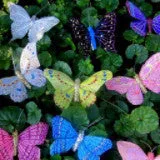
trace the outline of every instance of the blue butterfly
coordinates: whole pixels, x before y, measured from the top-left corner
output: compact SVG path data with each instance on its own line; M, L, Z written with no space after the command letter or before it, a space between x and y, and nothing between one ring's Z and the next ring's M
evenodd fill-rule
M115 37L116 19L116 14L113 12L106 14L105 16L100 22L96 28L94 28L90 26L87 28L76 18L74 18L70 19L72 31L73 31L73 36L75 40L79 44L82 49L84 53L84 56L89 56L91 51L97 49L97 42L103 49L104 47L104 50L112 52L116 52L115 45Z
M10 95L10 98L15 102L21 102L27 98L28 98L26 87L30 89L31 89L31 85L38 87L41 87L45 85L46 81L46 79L43 74L43 71L37 68L41 65L40 64L37 55L36 47L36 43L32 42L33 43L28 43L24 49L23 50L20 59L20 71L17 70L15 66L15 72L16 76L9 77L0 79L0 95ZM14 65L14 61L13 59L13 63Z
M60 116L57 116L52 119L52 135L55 141L51 144L50 149L50 153L52 156L58 154L64 153L70 150L72 147L73 151L76 151L77 149L78 159L81 160L99 160L100 158L99 156L105 152L106 151L112 148L112 144L111 140L106 138L94 136L85 136L83 131L78 134L69 121L65 120L64 118Z

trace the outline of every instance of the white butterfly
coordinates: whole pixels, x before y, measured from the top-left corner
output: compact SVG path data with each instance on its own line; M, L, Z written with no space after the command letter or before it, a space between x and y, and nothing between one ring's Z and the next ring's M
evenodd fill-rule
M11 26L12 38L11 40L20 39L24 37L27 33L28 31L29 42L36 42L42 38L45 32L49 31L51 28L59 23L59 19L53 16L47 17L42 18L37 20L35 16L34 17L33 15L31 19L28 13L27 13L25 9L20 6L15 4L11 2L9 2L8 5L9 6L10 18L13 22Z
M28 98L26 87L30 89L31 89L31 85L38 87L41 87L45 85L46 81L45 77L43 75L43 71L37 68L41 65L40 64L37 55L36 47L36 43L34 42L30 43L29 42L23 50L20 59L20 70L19 72L16 68L15 71L16 76L9 77L0 79L0 95L10 95L11 99L15 102L21 102L27 98Z

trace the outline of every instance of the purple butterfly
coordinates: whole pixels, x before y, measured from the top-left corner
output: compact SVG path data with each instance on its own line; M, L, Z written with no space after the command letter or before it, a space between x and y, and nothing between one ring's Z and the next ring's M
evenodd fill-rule
M141 10L132 3L130 1L126 1L126 6L130 15L134 18L136 19L132 22L131 21L130 27L138 34L142 36L146 36L147 32L147 26L148 28L148 32L151 33L152 33L152 28L156 34L160 34L160 15L159 15L152 19L150 18L146 18L146 17Z

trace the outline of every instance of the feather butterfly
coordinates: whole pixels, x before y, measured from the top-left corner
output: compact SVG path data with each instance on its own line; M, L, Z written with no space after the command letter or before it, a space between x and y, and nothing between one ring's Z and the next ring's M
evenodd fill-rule
M143 96L142 91L144 94L147 93L147 88L153 92L158 94L159 93L160 93L160 53L156 53L149 58L142 67L139 74L134 76L136 77L132 78L121 76L115 77L112 79L106 82L106 86L108 90L111 90L116 91L121 94L126 94L126 99L127 97L128 101L134 105L139 105L143 103Z
M150 152L147 154L145 154L143 150L136 144L130 142L124 141L118 141L117 143L117 147L120 154L122 158L122 160L160 160L160 155L155 157L154 154L155 153Z
M89 106L95 102L96 100L96 96L95 94L104 83L108 80L112 78L112 72L105 70L100 71L94 74L86 80L83 82L81 84L79 79L74 80L76 81L75 82L68 76L62 72L50 69L45 69L44 72L45 77L46 77L55 89L54 98L55 103L62 108L68 108L73 98L75 102L80 102L84 107Z
M135 19L132 23L131 21L130 27L138 34L142 36L146 36L147 32L147 26L148 28L149 33L151 33L153 28L155 33L159 35L160 33L160 15L157 16L152 19L150 18L147 19L141 10L137 7L131 2L130 1L126 1L126 6L130 15Z
M10 2L9 1L8 6L9 6L10 18L13 22L11 26L12 40L19 39L23 38L27 33L28 31L29 42L36 42L42 38L45 32L49 31L51 28L59 23L59 19L53 16L41 18L40 19L36 19L36 16L32 16L32 18L31 19L28 13L27 13L25 9L20 6Z
M116 18L116 14L112 12L106 15L105 16L99 23L97 27L94 30L90 25L87 29L78 19L74 18L73 18L70 20L74 38L81 47L84 53L84 57L85 55L86 57L90 55L91 49L94 50L97 48L97 42L99 43L101 47L102 47L107 51L115 52L115 36Z
M61 116L57 116L52 119L52 135L54 139L54 141L51 145L50 148L50 152L51 156L58 154L64 153L68 151L72 148L74 152L77 151L78 159L81 160L99 160L100 158L99 156L105 152L106 151L112 148L112 144L111 140L103 137L84 135L84 131L79 132L79 135L77 132L72 126L70 122L66 120L62 117Z
M45 85L46 81L46 79L43 74L43 71L37 68L41 65L40 64L37 55L36 47L36 43L32 42L33 43L28 43L24 49L23 50L20 59L20 71L19 71L15 69L15 72L16 76L9 77L0 79L0 95L10 95L10 98L15 102L21 102L27 98L28 98L26 87L30 89L31 89L31 85L38 87L41 87Z
M40 122L40 123L33 125L32 125L23 131L23 132L18 135L18 133L19 132L15 131L12 136L9 134L4 130L0 128L0 160L13 160L14 156L16 156L18 150L18 156L19 160L40 160L40 149L35 145L39 145L43 144L46 138L48 131L48 126L46 123Z

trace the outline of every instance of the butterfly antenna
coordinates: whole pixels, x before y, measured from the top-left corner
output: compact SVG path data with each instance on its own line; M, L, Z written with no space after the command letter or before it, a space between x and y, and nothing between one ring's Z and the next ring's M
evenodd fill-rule
M126 112L119 107L119 106L112 103L108 101L106 101L106 100L101 98L104 102L109 104L110 105L114 107L122 112L127 115L127 112Z
M88 125L87 129L96 124L102 120L104 119L104 117L100 117L98 118L94 121Z
M139 141L141 142L147 146L150 150L152 153L152 149L150 145L144 141L142 140Z
M23 112L25 111L23 110L22 110L19 115L15 128L17 128L21 117Z
M51 4L47 1L49 3L47 3L33 16L36 16L49 5ZM53 2L53 0L50 1Z
M156 146L150 151L154 152L160 145Z

